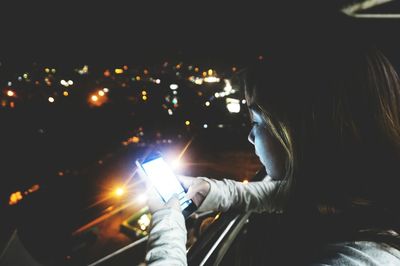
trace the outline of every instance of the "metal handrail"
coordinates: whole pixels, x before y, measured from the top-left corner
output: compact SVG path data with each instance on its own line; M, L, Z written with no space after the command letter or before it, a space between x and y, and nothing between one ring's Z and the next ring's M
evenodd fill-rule
M89 266L94 266L104 262L126 251L148 240L148 236L145 236L138 240L108 255L88 265Z

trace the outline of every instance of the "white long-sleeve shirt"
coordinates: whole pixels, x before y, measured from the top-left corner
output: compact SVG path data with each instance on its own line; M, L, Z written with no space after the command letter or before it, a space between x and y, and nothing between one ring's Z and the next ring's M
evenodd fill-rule
M197 212L201 212L211 210L222 211L226 211L232 208L236 208L247 211L266 212L272 212L276 210L272 203L272 196L274 191L277 187L279 181L274 181L268 176L261 181L257 182L250 182L247 184L227 179L219 180L204 178L210 185L210 190ZM148 250L146 256L146 260L147 264L152 266L163 265L187 265L186 250L186 238L187 234L183 215L179 211L169 208L157 211L153 215L148 244ZM328 244L322 249L321 257L311 265L400 265L400 251L388 245L367 241L355 241L353 242L347 242Z

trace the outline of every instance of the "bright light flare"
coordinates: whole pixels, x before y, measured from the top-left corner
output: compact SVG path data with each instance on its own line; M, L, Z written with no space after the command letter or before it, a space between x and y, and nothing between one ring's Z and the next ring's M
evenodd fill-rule
M183 165L182 159L176 158L178 159L173 160L171 164L172 169L177 170L175 169L180 169Z
M52 97L48 97L48 101L51 103L54 103L55 101L56 100Z
M147 200L148 199L146 194L139 194L136 198L136 202L141 204L146 202Z
M119 188L116 188L114 193L117 197L121 197L125 192L125 190L121 187L117 187Z

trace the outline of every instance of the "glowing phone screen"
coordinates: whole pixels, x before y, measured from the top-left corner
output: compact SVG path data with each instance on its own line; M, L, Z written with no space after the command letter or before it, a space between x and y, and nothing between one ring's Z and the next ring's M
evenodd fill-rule
M172 170L164 160L160 157L156 158L156 159L143 163L142 167L152 184L157 190L166 203L172 196L175 192L177 194L181 205L182 210L186 208L191 202L185 195L186 193L175 175Z

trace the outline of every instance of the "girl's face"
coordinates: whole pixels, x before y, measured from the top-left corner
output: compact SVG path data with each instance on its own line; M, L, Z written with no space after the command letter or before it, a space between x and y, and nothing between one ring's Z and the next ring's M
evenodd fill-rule
M284 149L280 142L272 135L268 129L268 125L264 120L260 112L251 108L250 110L252 118L252 128L249 134L248 138L250 142L254 145L256 154L259 158L261 162L265 167L267 173L271 178L276 179L283 179L285 174L285 159L286 157Z

